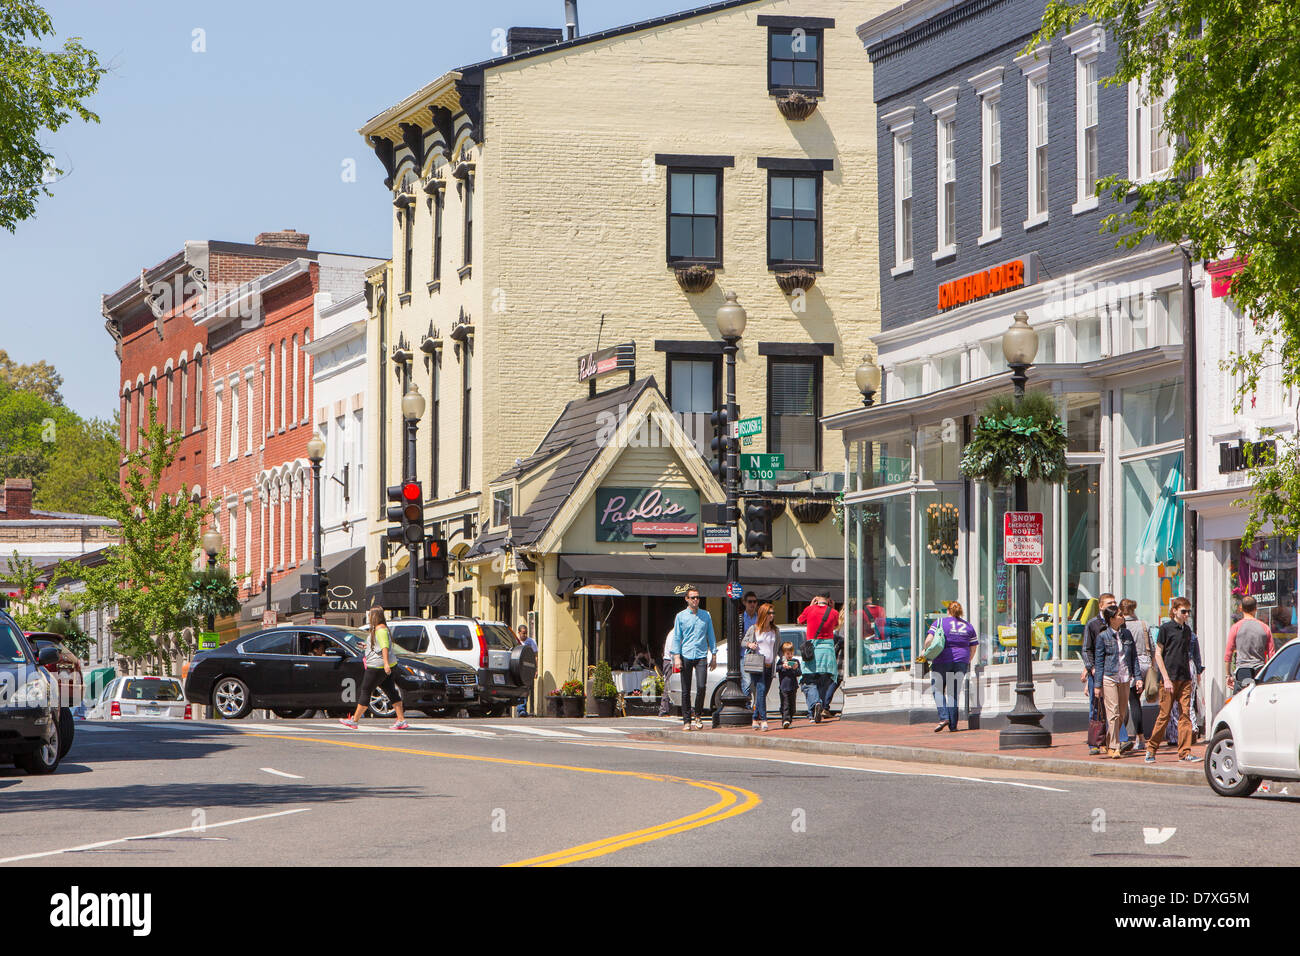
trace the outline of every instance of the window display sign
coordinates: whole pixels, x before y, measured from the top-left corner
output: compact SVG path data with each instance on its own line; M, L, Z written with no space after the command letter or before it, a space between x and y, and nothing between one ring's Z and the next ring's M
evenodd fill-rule
M669 537L674 539L699 538L700 495L693 489L669 488L611 488L596 489L596 540L602 542L628 541Z
M1041 565L1043 561L1043 513L1007 511L1004 515L1004 560L1007 565Z

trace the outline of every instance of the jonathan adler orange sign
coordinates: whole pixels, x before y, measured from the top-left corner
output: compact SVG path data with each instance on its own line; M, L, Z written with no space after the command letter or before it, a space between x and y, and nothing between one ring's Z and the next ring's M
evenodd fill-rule
M941 284L938 290L938 310L943 311L991 295L1023 287L1026 283L1026 265L1024 260L1018 259L994 267L987 270Z

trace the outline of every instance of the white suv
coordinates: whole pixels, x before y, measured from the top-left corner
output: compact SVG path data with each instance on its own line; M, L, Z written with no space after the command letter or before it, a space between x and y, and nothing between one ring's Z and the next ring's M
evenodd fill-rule
M409 652L445 657L470 665L478 671L478 706L470 710L477 715L500 716L513 706L526 701L536 673L536 656L532 648L520 643L506 624L467 617L447 617L434 619L404 618L389 620L388 625L393 642Z

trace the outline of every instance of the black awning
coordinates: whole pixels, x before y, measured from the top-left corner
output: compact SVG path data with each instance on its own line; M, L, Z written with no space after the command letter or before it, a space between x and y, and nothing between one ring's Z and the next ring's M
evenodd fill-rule
M565 581L583 577L586 583L611 585L628 595L674 595L679 585L694 584L707 596L723 596L726 571L726 555L675 555L651 556L647 554L606 555L565 554L559 557L558 577ZM773 600L785 596L792 600L810 600L817 592L829 589L834 600L843 600L843 560L838 558L742 557L738 564L739 580L746 590L753 589L761 600Z
M387 610L409 611L409 571L401 571L365 588L364 610L375 605ZM448 599L445 581L425 583L417 580L417 607L422 608L432 608L435 615L447 613Z
M330 580L330 596L329 611L335 613L359 613L363 611L361 596L365 590L365 547L357 547L323 556L322 568ZM302 589L302 575L314 573L314 561L308 561L300 565L290 573L271 584L271 606L281 617L309 611L307 596ZM266 596L264 592L249 599L240 610L240 623L259 621L266 608Z

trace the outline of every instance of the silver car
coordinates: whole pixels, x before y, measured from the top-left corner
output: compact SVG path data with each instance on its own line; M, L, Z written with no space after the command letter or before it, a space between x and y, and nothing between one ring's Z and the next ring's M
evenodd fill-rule
M86 718L111 720L131 718L142 719L192 719L192 707L186 699L180 680L170 677L128 676L117 678L106 685L99 697L86 705Z
M721 690L726 678L728 658L726 642L720 640L718 645L717 666L707 673L705 693L705 710L710 711L718 709ZM788 641L793 644L796 659L800 657L800 649L806 637L805 627L797 624L779 625L776 647ZM767 709L769 722L780 720L780 693L778 683L774 680L767 690ZM681 707L681 674L673 673L668 676L665 689L671 703L676 707ZM801 683L797 693L795 707L795 717L806 717L806 703ZM844 704L843 691L837 688L832 698L831 711L842 712Z

